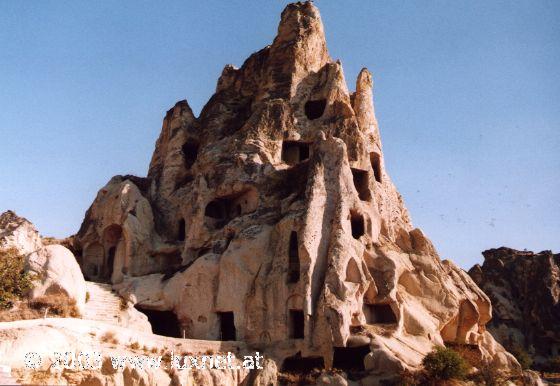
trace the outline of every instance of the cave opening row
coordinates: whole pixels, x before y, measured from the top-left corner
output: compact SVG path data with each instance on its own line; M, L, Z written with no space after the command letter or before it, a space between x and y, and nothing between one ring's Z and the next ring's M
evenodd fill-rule
M134 307L139 311L146 315L151 326L154 334L171 337L183 338L183 332L180 327L181 325L176 315L173 311L167 311L155 310L137 305ZM230 311L225 312L219 312L217 313L219 324L219 340L224 341L236 341L236 330L234 322L234 313Z
M302 141L282 141L281 157L282 161L291 166L295 165L308 160L310 157L310 143ZM369 191L369 177L370 173L366 170L355 168L351 168L354 185L359 194L360 199L364 201L368 201L371 199L371 195ZM375 181L382 183L381 155L376 152L370 152L370 163L372 168Z
M289 163L296 163L309 158L309 144L296 142L287 142L283 144L282 159ZM198 157L199 149L199 143L193 139L189 139L182 145L181 150L185 167L191 169ZM310 100L305 103L304 110L306 117L310 120L316 120L322 116L326 107L326 99L319 99L317 100Z
M371 352L370 345L364 345L353 347L333 347L333 361L332 368L342 370L349 372L360 372L365 370L364 361L365 357ZM325 366L323 357L317 356L303 357L299 351L298 353L292 356L285 358L281 367L281 372L294 373L308 373L312 370L323 370ZM352 373L347 375L352 378Z
M181 325L176 315L173 311L163 311L155 310L136 305L135 308L146 315L151 326L154 334L172 337L183 338L183 332L180 327ZM364 304L364 313L368 324L379 324L396 323L397 319L390 305L386 304ZM235 325L234 311L226 311L224 312L217 312L219 327L219 340L224 341L235 341L237 338L237 333ZM305 319L303 310L299 309L288 309L288 338L297 340L305 338Z
M136 305L136 309L146 315L151 326L154 334L165 336L182 338L183 334L180 323L176 315L173 311L164 311L156 310ZM219 340L224 341L235 341L237 338L237 333L235 325L235 321L234 312L229 311L217 312L219 327ZM290 339L304 339L304 315L303 310L294 309L290 309L288 313L288 334Z

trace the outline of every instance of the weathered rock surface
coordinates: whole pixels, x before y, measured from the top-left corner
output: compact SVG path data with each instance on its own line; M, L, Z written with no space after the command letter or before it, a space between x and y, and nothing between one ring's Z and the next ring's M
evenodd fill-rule
M86 293L85 281L80 268L73 254L66 248L60 245L44 245L35 227L27 220L18 216L12 210L0 214L0 249L15 248L26 260L26 270L35 275L36 279L30 295L31 300L46 295L61 295L75 301L77 309L80 313L84 312Z
M233 365L241 365L240 358L248 352L243 344L232 342L211 342L166 338L96 321L66 318L40 319L0 323L0 357L3 365L12 368L12 376L22 384L120 385L226 386L242 384L251 372L247 369L189 369L180 370L171 368L170 356L171 352L181 356L187 354L195 356L203 355L210 349L215 353L232 352L237 355ZM69 362L70 369L58 370L51 368L55 357L54 352L63 353L69 352L77 355L82 352L91 354L89 366L95 366L93 352L99 353L103 364L102 369L79 369L76 362ZM160 368L133 368L127 361L123 371L114 369L111 360L111 356L131 357L140 356L162 357ZM24 360L27 353L33 353L41 357L41 365L33 370L25 367Z
M560 323L560 254L554 254L550 251L535 253L502 247L497 249L491 249L483 252L484 262L482 266L476 264L469 272L474 281L480 286L491 299L494 310L493 318L487 325L489 331L508 348L517 345L525 348L539 363L559 354L560 346L560 332L557 327Z
M197 118L184 100L167 111L146 178L117 175L102 188L88 211L74 242L86 278L113 283L115 289L146 312L170 312L176 317L176 334L196 339L244 341L249 347L260 348L282 368L309 366L345 368L359 363L372 376L387 376L406 368L415 369L435 344L470 344L480 352L481 358L505 370L518 370L519 364L485 330L492 313L489 299L465 272L448 261L441 262L433 245L420 230L413 227L401 197L386 172L379 131L374 111L372 74L365 68L358 74L355 93L348 90L341 63L329 57L319 12L310 2L289 4L283 12L274 43L250 56L240 68L225 66L213 95Z

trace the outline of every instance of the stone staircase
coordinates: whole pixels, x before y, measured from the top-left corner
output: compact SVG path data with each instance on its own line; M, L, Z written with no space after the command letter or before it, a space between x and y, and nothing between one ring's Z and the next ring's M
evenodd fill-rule
M86 281L86 287L89 294L89 299L86 303L85 312L83 316L84 319L94 320L118 325L119 321L120 307L121 301L119 296L112 292L111 285L108 284Z

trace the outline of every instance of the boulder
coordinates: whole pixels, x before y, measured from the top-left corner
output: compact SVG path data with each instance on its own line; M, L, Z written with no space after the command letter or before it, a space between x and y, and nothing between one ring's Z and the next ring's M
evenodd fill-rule
M83 313L85 305L86 293L86 287L83 274L72 252L61 245L43 245L41 238L32 223L10 211L0 214L0 249L15 248L26 260L26 270L35 276L34 286L29 295L31 300L37 299L46 295L61 296L74 302L79 313Z

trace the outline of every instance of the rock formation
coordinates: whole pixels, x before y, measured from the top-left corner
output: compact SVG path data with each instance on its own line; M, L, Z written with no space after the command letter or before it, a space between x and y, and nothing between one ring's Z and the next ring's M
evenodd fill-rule
M146 178L116 175L98 192L75 239L79 262L87 279L108 282L139 309L151 316L153 332L196 339L241 341L263 351L283 369L303 367L361 367L374 379L416 367L435 344L469 344L484 359L503 369L516 370L519 365L493 338L485 327L491 317L491 302L464 271L448 261L442 261L422 231L413 227L402 200L385 169L382 147L373 105L373 80L367 68L359 72L355 93L348 90L341 63L330 58L318 10L309 2L288 5L282 14L276 37L272 44L250 56L239 69L227 64L218 80L216 91L197 118L185 100L167 111Z
M560 354L560 332L556 329L560 322L560 254L554 254L550 251L535 253L502 247L497 249L491 249L483 252L484 262L482 266L476 264L469 272L474 281L480 286L491 299L494 310L493 318L487 326L494 336L507 347L513 348L517 345L524 348L533 355L537 364Z
M66 248L60 245L43 245L41 238L32 223L25 219L18 216L11 210L0 214L0 249L15 248L26 260L26 270L36 277L34 287L29 295L31 300L40 298L45 295L60 295L74 302L79 313L83 313L85 306L86 291L84 278L73 254Z

